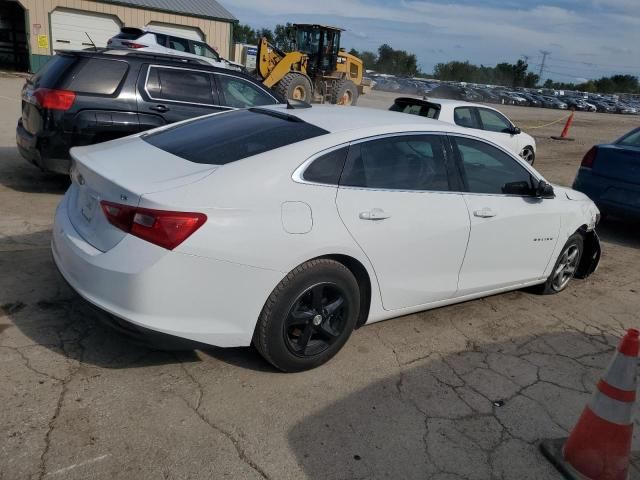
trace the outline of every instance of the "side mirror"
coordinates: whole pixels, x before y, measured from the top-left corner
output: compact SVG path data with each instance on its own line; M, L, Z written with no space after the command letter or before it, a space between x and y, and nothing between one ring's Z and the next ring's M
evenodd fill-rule
M540 180L536 189L535 193L537 197L544 199L548 199L555 198L555 193L553 187L548 183L543 180Z
M516 135L521 133L521 129L519 127L515 126L513 126L510 131L510 132L512 135Z

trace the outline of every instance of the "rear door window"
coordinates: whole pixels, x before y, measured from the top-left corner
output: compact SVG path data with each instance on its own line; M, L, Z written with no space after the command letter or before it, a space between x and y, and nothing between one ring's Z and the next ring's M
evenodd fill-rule
M205 164L222 165L328 133L327 131L286 114L264 109L250 109L226 112L221 114L199 118L164 130L142 136L143 140L154 146L191 162Z
M325 154L314 160L306 169L303 174L303 180L311 182L332 185L338 185L348 151L348 147L342 147Z
M145 88L150 98L156 100L165 100L198 104L210 105L214 103L211 76L208 72L179 68L173 68L150 66Z
M189 52L189 40L181 38L172 36L168 36L168 43L167 47L174 50L182 52Z
M68 89L76 92L106 95L110 95L114 94L125 77L129 67L128 63L124 61L105 59L91 58L83 64L83 65L68 85Z
M216 78L218 82L221 99L224 105L237 108L244 108L265 105L271 105L277 103L274 97L270 95L264 90L248 81L241 78L235 77L229 75L217 74Z
M464 127L477 129L481 128L477 120L477 118L473 108L471 107L459 107L454 109L454 122L458 125Z

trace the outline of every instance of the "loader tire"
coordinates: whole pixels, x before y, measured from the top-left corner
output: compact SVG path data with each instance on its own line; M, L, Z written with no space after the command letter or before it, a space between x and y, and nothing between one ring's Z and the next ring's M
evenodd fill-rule
M285 75L278 83L276 87L277 92L283 97L288 100L299 100L307 102L311 102L312 98L312 87L308 77L300 73L290 72Z
M331 103L335 104L356 106L359 94L358 89L354 82L350 80L343 79L337 82L334 90L332 93Z

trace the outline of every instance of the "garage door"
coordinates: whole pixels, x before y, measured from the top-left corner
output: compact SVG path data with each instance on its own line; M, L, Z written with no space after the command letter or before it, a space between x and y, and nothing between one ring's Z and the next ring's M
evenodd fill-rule
M194 40L203 41L204 39L202 32L198 28L176 25L167 24L161 23L151 22L146 26L152 30L160 33L164 33L180 37Z
M106 47L108 39L119 33L121 24L116 17L99 13L67 10L55 10L51 15L52 46L54 50L72 50L91 48L92 44L88 37L88 35L97 47Z

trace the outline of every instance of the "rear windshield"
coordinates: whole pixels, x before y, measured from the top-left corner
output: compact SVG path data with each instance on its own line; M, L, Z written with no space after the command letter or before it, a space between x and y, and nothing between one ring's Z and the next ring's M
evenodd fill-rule
M77 58L65 55L54 55L39 71L39 72L32 77L30 81L34 86L36 88L58 88L62 78L71 66L76 62Z
M145 33L143 30L131 28L123 28L119 34L117 34L114 38L118 39L127 40L135 40L141 37Z
M627 146L640 147L640 127L624 136L616 142L619 145Z
M154 133L148 134L142 137L149 144L192 162L204 164L222 165L328 133L327 131L281 112L261 109L239 110L202 118Z
M110 95L115 92L127 73L128 67L128 63L121 60L116 60L91 58L86 61L82 67L74 76L66 88L75 92Z

